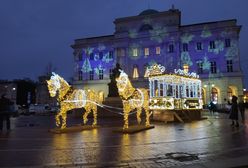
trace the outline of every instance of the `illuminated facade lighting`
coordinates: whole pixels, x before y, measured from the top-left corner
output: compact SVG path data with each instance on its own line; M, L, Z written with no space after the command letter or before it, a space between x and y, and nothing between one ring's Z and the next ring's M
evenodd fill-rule
M203 86L208 85L210 89L203 87L203 100L206 105L211 101L211 84L214 82L218 97L218 104L225 104L224 99L228 99L228 89L230 86L234 95L243 95L243 77L240 65L240 59L239 42L241 27L235 19L208 22L186 25L182 25L182 14L179 9L175 9L161 12L157 11L151 14L149 10L140 13L139 15L121 18L116 18L114 22L115 30L111 35L96 37L76 39L74 44L72 45L74 58L74 80L73 85L84 88L86 86L98 91L103 91L104 95L108 95L109 88L108 87L110 72L118 62L122 66L121 68L131 77L133 77L133 68L135 64L138 65L139 78L132 82L142 87L147 87L147 80L142 77L147 77L146 71L143 67L147 64L150 66L156 63L164 66L168 74L175 74L174 69L183 69L178 75L196 71L202 81ZM103 80L98 74L100 65L105 68L100 72L103 72ZM149 48L149 57L147 52L145 48ZM110 52L114 53L110 58ZM78 72L82 69L82 74ZM89 83L89 78L93 80ZM186 70L184 65L188 66Z

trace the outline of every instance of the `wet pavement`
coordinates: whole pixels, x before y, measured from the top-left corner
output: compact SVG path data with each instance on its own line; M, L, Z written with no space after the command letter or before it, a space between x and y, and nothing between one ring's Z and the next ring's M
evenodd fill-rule
M54 128L54 116L21 116L17 118L12 118L12 129L9 133L4 132L0 134L0 167L212 167L234 167L248 165L248 120L246 121L247 126L241 124L239 128L230 126L230 122L227 114L217 113L210 117L208 112L203 114L209 118L204 120L183 124L177 123L172 123L168 124L156 122L151 122L156 128L133 134L129 134L114 133L113 129L122 125L122 120L115 118L99 119L100 128L92 130L87 130L80 132L61 134L54 134L47 131L51 128ZM69 115L68 119L69 125L79 124L82 119L76 119Z

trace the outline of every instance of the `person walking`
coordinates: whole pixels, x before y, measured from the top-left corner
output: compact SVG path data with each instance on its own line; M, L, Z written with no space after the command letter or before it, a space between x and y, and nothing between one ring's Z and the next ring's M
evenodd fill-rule
M214 115L214 113L216 110L216 105L212 102L214 101L211 101L208 106L209 106L210 115Z
M238 105L237 103L238 97L233 95L232 98L231 107L229 119L233 120L232 121L232 122L231 126L234 126L239 127L238 118Z
M5 97L5 95L4 93L1 97L0 102L0 131L4 130L3 129L3 123L5 119L6 121L6 125L8 132L10 129L10 113L11 105L13 105L13 104L9 99Z
M245 123L245 106L243 97L239 98L241 99L238 104L239 110L241 115L241 119L243 124Z

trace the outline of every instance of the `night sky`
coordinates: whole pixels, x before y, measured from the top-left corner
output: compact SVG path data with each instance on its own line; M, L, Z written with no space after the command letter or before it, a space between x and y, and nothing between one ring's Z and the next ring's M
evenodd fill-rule
M114 33L114 26L113 22L115 18L138 15L140 12L149 8L161 11L165 11L170 9L172 4L182 12L182 25L189 24L230 19L237 19L238 25L242 25L240 36L240 49L242 70L247 77L245 84L248 89L248 68L247 64L248 60L247 53L248 55L248 23L247 14L248 0L149 0L57 0L0 0L0 79L18 79L26 77L36 80L39 75L43 75L46 71L47 64L52 64L56 72L68 79L73 75L73 51L70 45L74 43L74 39L96 36L109 35Z

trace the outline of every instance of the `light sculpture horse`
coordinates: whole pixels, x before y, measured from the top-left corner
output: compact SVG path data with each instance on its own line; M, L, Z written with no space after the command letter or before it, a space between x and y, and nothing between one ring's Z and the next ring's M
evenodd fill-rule
M88 115L92 110L94 119L92 126L95 126L97 123L97 103L101 103L98 100L98 95L92 90L73 89L63 78L58 75L54 73L52 73L51 79L47 81L48 87L49 92L51 97L55 97L58 91L58 95L57 99L60 105L60 111L57 113L56 118L56 126L60 127L62 129L66 128L66 125L67 111L72 110L70 109L80 108L84 107L86 111L83 116L83 120L84 124L86 124L88 120ZM60 116L62 120L62 124L60 118Z
M120 70L120 75L117 79L116 77L118 92L122 100L123 105L124 117L124 124L123 129L127 129L129 125L128 124L128 118L130 111L136 109L137 111L136 115L138 124L142 123L141 122L141 118L140 116L142 111L142 107L145 111L146 115L146 121L145 123L147 127L150 126L150 115L153 114L149 112L149 99L148 92L146 89L142 88L134 88L128 78L128 76L124 71Z

